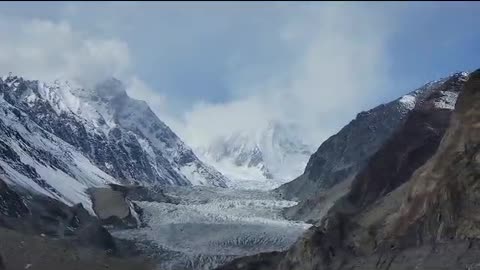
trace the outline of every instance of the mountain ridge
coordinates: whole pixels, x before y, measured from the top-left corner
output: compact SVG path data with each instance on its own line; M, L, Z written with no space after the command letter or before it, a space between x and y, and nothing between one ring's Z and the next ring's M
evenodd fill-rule
M301 173L313 148L302 141L298 127L292 124L276 122L270 122L265 127L257 129L255 132L233 132L227 136L218 137L207 145L196 147L194 151L203 157L231 179L233 185L237 185L243 188L257 188L272 189L276 187L295 176Z
M190 148L184 144L172 130L159 119L145 102L132 99L127 95L126 90L121 82L113 78L98 84L92 89L85 89L68 82L55 81L52 85L37 80L31 81L11 74L0 79L0 112L3 116L0 120L0 139L2 151L0 158L1 173L10 184L20 185L24 188L61 200L66 204L83 203L87 209L91 209L91 203L85 191L87 187L109 184L174 185L187 185L196 184L226 187L227 179L212 167L199 160Z
M368 163L370 158L376 154L405 123L412 111L430 99L436 100L429 105L442 109L453 110L458 90L468 73L458 72L438 80L432 81L419 88L388 103L382 104L370 110L359 113L356 118L349 123L336 134L327 139L310 158L304 173L294 180L279 187L274 191L284 198L298 200L299 204L285 211L285 215L289 218L307 220L319 220L332 204L349 190L350 184ZM324 210L315 212L320 209Z
M478 196L479 131L480 69L471 74L454 77L445 81L416 106L400 129L374 155L355 177L349 190L328 209L326 214L313 226L286 252L265 253L237 259L219 269L291 270L352 269L364 270L369 269L395 270L416 269L475 269L478 265L479 247L478 211L475 206Z

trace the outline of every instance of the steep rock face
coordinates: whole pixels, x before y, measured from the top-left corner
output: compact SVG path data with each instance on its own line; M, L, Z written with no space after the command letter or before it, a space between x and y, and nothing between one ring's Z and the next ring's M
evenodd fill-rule
M81 205L77 205L70 207L58 201L42 195L31 194L26 190L14 190L10 188L0 179L0 227L31 235L38 235L43 234L49 237L68 240L84 246L91 246L102 249L114 251L116 247L112 237L101 225L99 221L88 213Z
M356 118L334 135L325 141L310 158L303 174L294 180L283 185L275 191L287 199L304 200L309 199L314 194L331 188L344 181L352 181L358 172L364 167L371 156L377 152L380 148L405 121L409 112L414 108L416 103L420 103L434 90L442 87L450 79L465 77L465 73L458 73L449 77L436 81L431 82L412 92L390 103L380 105L368 111L359 113Z
M114 239L106 229L102 227L98 219L92 216L80 205L70 207L51 198L25 193L10 189L4 182L0 180L0 269L23 269L27 267L33 269L88 269L103 269L111 266L115 269L147 269L147 264L140 259L132 259L133 252L125 248L123 244Z
M7 186L7 185L4 181L0 179L0 225L4 225L4 221L3 221L2 217L14 218L19 217L26 215L29 211L27 207L20 196L15 192Z
M458 100L451 124L437 152L433 158L413 175L411 186L398 212L391 215L385 234L393 238L408 239L421 237L422 242L431 241L446 241L452 239L480 239L479 215L478 204L480 180L480 69L471 74L464 90Z
M410 114L405 124L370 160L367 166L356 177L349 192L334 205L318 225L311 228L291 249L284 253L267 253L236 260L220 269L317 269L383 269L387 270L414 269L477 269L480 260L478 211L477 207L478 195L480 134L480 69L470 75L459 97L448 128L442 138L448 112L455 102L444 89L431 95Z
M64 269L93 269L108 268L114 262L118 260L114 265L114 269L147 269L146 260L141 258L131 259L137 255L129 244L114 238L102 225L99 219L89 214L87 210L80 204L69 206L55 199L24 189L19 186L10 187L0 178L0 268L7 269L23 269L27 267L33 269L56 269L60 267ZM122 263L128 265L123 268Z
M353 182L348 197L349 201L357 207L363 208L369 205L377 199L384 196L408 180L414 171L426 162L435 153L444 134L449 125L452 112L459 93L465 82L466 78L462 76L454 76L445 81L442 85L435 89L423 100L417 103L415 107L409 114L405 122L369 160L366 166L358 173Z
M0 100L0 174L7 184L24 188L59 200L69 205L82 203L86 209L91 209L91 202L85 191L87 187L101 185L117 181L113 177L107 174L94 165L88 158L83 155L74 147L41 127L31 120L29 116L5 101Z
M417 103L414 109L409 113L405 122L368 161L366 165L355 177L348 192L334 204L317 228L314 228L287 253L291 260L285 260L278 268L283 269L327 269L331 267L335 269L349 269L341 265L355 256L370 255L375 251L390 251L390 248L398 248L398 243L388 244L383 242L384 233L382 227L386 219L397 210L408 189L412 183L408 183L413 173L428 161L436 152L449 124L457 96L464 84L466 77L462 75L452 77L429 93L422 101ZM361 266L368 270L370 266ZM323 207L320 203L317 207ZM390 263L386 262L384 267Z
M141 219L140 217L143 212L141 208L126 197L129 190L129 187L111 184L109 187L91 188L89 192L92 198L93 205L93 209L96 215L103 224L113 226L117 228L135 228L141 226Z
M0 79L0 172L9 184L18 185L59 200L69 205L81 203L91 212L91 202L85 191L88 187L101 186L111 183L134 183L144 185L180 185L201 184L225 187L226 178L214 169L200 161L188 147L153 113L145 102L129 98L120 82L112 78L99 84L93 89L86 89L65 83L56 82L52 84L26 80L14 75Z
M387 193L398 186L398 183L404 182L418 166L422 165L434 152L446 128L458 94L466 78L464 73L457 73L443 80L423 92L421 98L417 98L413 109L408 112L403 121L378 150L368 158L362 168L352 176L348 177L333 187L327 188L317 188L317 193L302 201L297 205L285 211L285 215L290 218L315 222L321 219L335 202L349 191L352 185L352 191L349 196L355 199L352 204L368 204L379 196ZM388 185L384 186L384 181L388 181Z

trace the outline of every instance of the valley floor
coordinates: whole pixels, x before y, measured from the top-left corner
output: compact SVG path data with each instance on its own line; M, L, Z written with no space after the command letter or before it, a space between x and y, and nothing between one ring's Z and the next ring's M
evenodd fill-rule
M131 257L123 259L108 255L105 251L98 249L84 247L80 247L69 242L38 235L32 235L21 233L0 227L0 270L22 270L26 269L33 270L101 270L105 269L126 270L144 270L151 269L151 264L140 257L136 258Z
M241 190L199 187L177 187L167 189L165 193L180 200L179 205L157 202L136 202L144 209L147 226L139 229L124 230L113 232L113 236L136 241L141 249L158 263L156 268L164 270L189 269L202 270L210 269L229 261L236 257L277 250L285 250L311 225L285 220L280 213L282 208L292 206L295 202L279 200L266 191L250 190Z

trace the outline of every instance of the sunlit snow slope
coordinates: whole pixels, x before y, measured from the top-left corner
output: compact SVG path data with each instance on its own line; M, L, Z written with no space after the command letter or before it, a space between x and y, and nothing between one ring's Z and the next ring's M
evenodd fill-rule
M130 98L121 82L115 79L105 80L89 90L67 82L46 83L11 75L0 78L0 177L12 186L39 193L58 199L68 204L82 203L87 209L91 210L91 203L86 191L87 187L99 186L111 183L150 185L208 185L225 187L227 179L215 169L199 160L195 154L156 116L145 102Z

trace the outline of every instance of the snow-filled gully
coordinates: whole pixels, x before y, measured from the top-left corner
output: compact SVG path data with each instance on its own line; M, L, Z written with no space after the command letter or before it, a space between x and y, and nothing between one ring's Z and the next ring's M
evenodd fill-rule
M143 251L152 256L158 264L158 269L166 270L189 269L211 269L236 257L262 252L286 249L308 228L308 224L285 220L281 215L282 208L294 205L295 202L276 199L267 192L251 190L239 190L198 187L176 187L166 191L166 194L180 199L181 203L177 205L157 202L136 202L144 209L148 226L144 228L119 231L113 233L116 237L135 240Z

